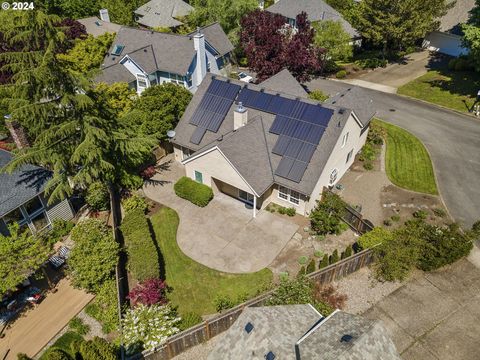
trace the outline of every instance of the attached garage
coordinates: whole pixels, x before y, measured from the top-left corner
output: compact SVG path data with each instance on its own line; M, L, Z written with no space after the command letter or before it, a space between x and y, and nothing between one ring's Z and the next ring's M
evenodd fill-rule
M444 32L436 32L431 33L426 37L424 45L431 51L439 52L448 55L457 57L463 54L467 54L468 50L462 46L461 36Z

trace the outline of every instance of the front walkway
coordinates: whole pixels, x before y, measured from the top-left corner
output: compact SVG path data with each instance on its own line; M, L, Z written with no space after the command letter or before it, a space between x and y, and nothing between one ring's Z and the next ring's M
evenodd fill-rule
M6 329L4 338L0 339L0 359L5 360L12 360L17 359L17 353L25 353L31 358L40 351L54 336L66 326L70 320L78 313L93 299L93 295L87 293L81 290L75 289L71 286L68 280L64 278L57 285L57 293L48 293L45 299L35 308L28 311L13 323L9 329Z
M258 271L268 266L276 257L298 229L298 225L265 211L259 211L256 218L252 219L252 211L241 202L224 194L217 194L207 207L201 208L175 195L173 185L177 179L185 174L183 166L176 163L170 155L162 163L158 174L153 178L154 182L148 183L144 186L145 195L155 201L172 208L178 213L180 220L177 236L177 240L180 248L187 256L204 265L220 271L232 273L244 273Z

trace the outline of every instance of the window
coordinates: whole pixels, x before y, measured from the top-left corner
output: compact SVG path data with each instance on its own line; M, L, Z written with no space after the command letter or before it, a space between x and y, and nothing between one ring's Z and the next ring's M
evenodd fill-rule
M38 197L35 197L24 205L24 207L27 212L30 216L39 210L43 208L43 205Z
M348 154L347 156L346 163L349 163L350 159L351 160L353 153L354 150L352 149Z
M17 208L3 217L3 219L7 225L8 225L15 222L19 223L24 220L24 217L20 210L20 208Z
M333 169L332 173L331 171L330 180L330 184L333 184L337 179L338 174L338 170L337 169Z
M149 87L149 82L148 77L143 74L138 73L137 75L136 73L137 83L137 88L138 92L142 92L145 89Z
M341 147L343 148L346 144L348 140L349 132L348 132L343 136L342 143Z
M278 197L283 200L287 201L295 205L299 205L300 201L300 193L294 191L282 186L278 186Z
M296 205L298 205L300 201L300 194L298 192L291 190L290 193L290 202Z
M209 60L207 63L207 72L210 72L211 70L211 63Z
M197 171L195 171L195 180L199 183L203 183L203 174L201 172Z
M169 75L170 79L170 82L174 83L178 85L184 85L184 80L183 76L175 74L170 73Z
M280 198L288 201L289 191L287 188L281 186L280 185L278 189L279 191L278 197Z
M45 212L42 212L34 218L33 217L32 222L36 230L36 231L40 231L49 225L49 222L46 216Z

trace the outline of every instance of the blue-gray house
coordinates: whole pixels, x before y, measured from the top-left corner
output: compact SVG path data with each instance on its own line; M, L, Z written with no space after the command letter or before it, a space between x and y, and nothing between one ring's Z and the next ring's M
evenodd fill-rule
M111 48L105 58L101 68L102 72L96 79L97 82L113 83L120 82L126 82L140 94L144 90L152 85L170 82L183 86L194 93L208 72L221 75L226 75L232 52L234 48L224 31L218 23L210 25L199 29L195 32L187 35L178 35L128 27L122 27L117 33Z

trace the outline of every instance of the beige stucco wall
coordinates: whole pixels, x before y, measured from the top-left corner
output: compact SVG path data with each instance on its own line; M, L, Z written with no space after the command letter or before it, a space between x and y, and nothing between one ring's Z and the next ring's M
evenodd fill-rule
M305 204L306 215L316 206L316 200L320 200L321 193L324 187L330 186L330 175L335 167L338 171L337 179L333 185L334 185L338 182L353 163L355 156L361 149L365 143L368 132L368 130L361 136L361 128L351 114L336 144L316 185L307 204ZM347 142L343 148L341 147L343 136L349 131L349 136ZM352 149L354 150L353 154L348 163L346 163L347 155Z
M202 173L203 183L208 186L212 187L212 177L226 183L238 189L240 189L253 194L252 190L235 169L224 157L219 150L215 149L185 164L186 174L189 177L195 180L195 171L198 171Z

